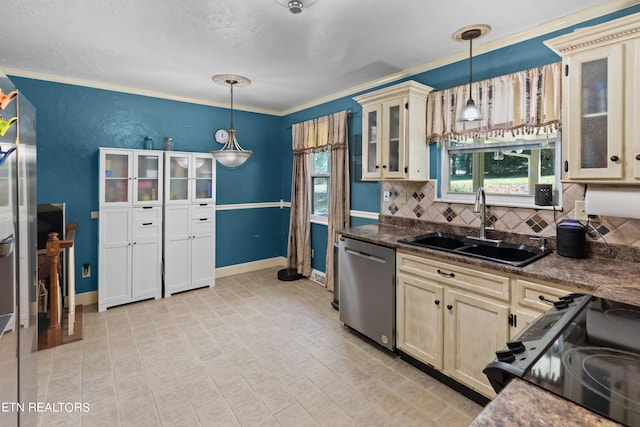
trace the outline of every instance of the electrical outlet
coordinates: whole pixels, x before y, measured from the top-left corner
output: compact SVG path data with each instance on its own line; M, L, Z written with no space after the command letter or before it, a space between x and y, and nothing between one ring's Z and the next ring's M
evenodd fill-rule
M384 202L389 202L390 200L390 191L384 191L383 194L383 198Z
M587 221L588 220L588 216L585 210L585 202L576 200L575 202L574 215L574 219L583 221Z
M90 264L87 263L83 265L82 274L82 278L87 278L91 276L91 271Z
M91 211L90 218L93 219L98 219L99 217L99 211Z

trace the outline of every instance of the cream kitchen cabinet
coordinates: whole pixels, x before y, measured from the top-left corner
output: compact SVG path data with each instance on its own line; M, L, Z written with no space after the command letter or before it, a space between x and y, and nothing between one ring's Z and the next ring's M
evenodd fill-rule
M397 251L397 348L422 362L430 365L463 384L483 395L493 397L495 393L482 371L487 364L495 358L495 351L502 348L509 337L510 291L510 279L482 269L471 269L458 264L439 261L426 257Z
M110 208L100 209L98 304L99 311L104 311L109 307L150 298L160 299L162 292L162 211L160 207Z
M513 294L512 302L513 301L511 313L509 319L509 323L511 327L510 334L510 340L518 334L530 323L542 314L553 307L553 301L557 301L560 297L573 293L585 293L585 291L567 286L542 282L518 277L512 280Z
M640 109L640 83L637 76L640 65L640 16L635 14L594 26L580 29L544 42L563 58L563 134L564 178L571 181L621 183L640 183L640 124L638 120Z
M429 155L426 137L426 98L432 88L413 81L409 81L358 96L354 98L362 107L362 180L402 180L425 181L429 179Z

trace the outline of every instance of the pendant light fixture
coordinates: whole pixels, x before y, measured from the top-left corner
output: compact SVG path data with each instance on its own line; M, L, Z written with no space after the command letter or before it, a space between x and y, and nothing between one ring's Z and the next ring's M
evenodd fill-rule
M301 14L302 10L310 7L319 0L275 0L280 4L285 7L287 7L292 14Z
M472 97L472 93L471 89L472 83L472 60L473 56L472 45L473 40L481 36L487 34L492 27L482 24L472 26L463 28L455 32L453 35L453 40L464 42L469 41L469 97L459 117L458 121L477 121L482 119L482 115L480 110L476 105Z
M216 132L216 140L221 143L225 144L221 150L211 152L212 156L221 164L227 167L234 168L241 165L252 155L252 151L242 149L238 143L236 138L233 117L233 92L234 86L241 87L247 87L251 82L248 78L236 75L224 74L219 74L212 77L213 82L230 87L231 95L231 105L230 103L231 116L230 127L226 133L222 130Z

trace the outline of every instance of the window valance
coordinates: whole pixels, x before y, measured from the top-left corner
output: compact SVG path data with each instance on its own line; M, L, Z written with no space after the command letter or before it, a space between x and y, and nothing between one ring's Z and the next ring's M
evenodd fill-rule
M293 140L293 150L294 154L330 149L345 145L347 139L346 130L346 122L348 115L348 111L344 110L336 113L303 122L297 123L292 126Z
M428 95L427 114L427 133L429 141L457 140L482 136L503 136L505 132L510 132L514 135L526 133L535 133L559 130L561 125L561 62L542 66L473 83L471 87L471 96L481 110L483 119L475 122L464 122L457 120L469 97L469 84L432 92Z

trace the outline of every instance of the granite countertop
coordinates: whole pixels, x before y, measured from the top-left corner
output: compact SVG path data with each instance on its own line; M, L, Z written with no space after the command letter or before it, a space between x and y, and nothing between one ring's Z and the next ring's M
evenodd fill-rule
M501 391L493 401L488 404L480 415L469 425L474 427L485 426L557 426L572 427L595 426L607 427L621 425L593 412L519 379L514 379Z
M399 239L437 231L465 235L477 235L477 230L472 229L470 234L461 234L470 230L453 230L445 224L406 222L395 224L389 223L382 218L380 224L360 226L342 230L341 235L409 252L431 256L468 265L482 267L509 274L574 287L604 298L640 306L640 259L638 251L623 247L614 248L610 245L588 249L589 258L576 259L559 256L555 252L524 267L515 267L433 249L418 247L398 242ZM547 425L580 426L588 425L615 426L619 424L542 389L516 378L510 382L470 425L475 426L514 426ZM525 235L520 243L531 244Z
M583 289L588 293L605 298L640 306L640 263L601 257L590 257L581 259L569 258L557 255L555 252L523 267L516 267L438 250L420 247L398 242L399 239L442 230L438 225L415 228L399 225L379 223L381 224L366 225L342 230L341 235L410 252L437 257L442 259L490 269L500 272Z

